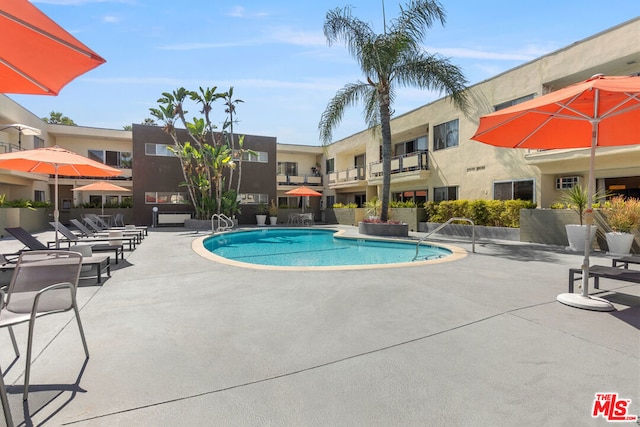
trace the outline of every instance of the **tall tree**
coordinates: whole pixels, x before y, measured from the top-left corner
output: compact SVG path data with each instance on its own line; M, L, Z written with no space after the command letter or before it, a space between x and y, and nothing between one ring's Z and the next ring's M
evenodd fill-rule
M441 56L425 52L421 45L429 28L436 22L445 23L445 13L440 3L434 0L412 0L404 7L400 6L399 18L391 21L388 27L385 21L383 34L375 33L370 24L352 16L351 7L337 8L327 12L324 25L324 33L330 46L341 41L346 45L350 54L356 60L367 82L358 81L346 84L329 102L318 125L321 140L325 144L332 143L332 131L340 123L346 108L362 102L368 127L372 129L380 129L382 141L383 184L381 198L381 221L388 221L391 174L391 134L390 123L396 87L412 87L435 90L446 93L458 108L465 112L468 110L468 99L465 91L467 82L460 68Z
M48 123L53 124L59 124L73 126L78 126L73 120L66 116L61 112L51 111L49 117L43 117L42 120Z

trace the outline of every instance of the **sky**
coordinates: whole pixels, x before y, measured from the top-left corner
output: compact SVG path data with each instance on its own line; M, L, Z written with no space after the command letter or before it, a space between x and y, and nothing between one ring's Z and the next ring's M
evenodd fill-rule
M212 0L31 0L37 7L90 48L106 59L106 63L70 82L57 96L7 95L39 117L48 117L51 111L62 112L80 126L116 129L146 120L163 93L183 87L189 90L211 87L223 92L234 86L234 97L243 101L236 109L235 133L277 137L278 142L286 144L319 145L318 122L329 101L345 84L365 79L357 65L344 46L337 44L329 46L323 33L326 11L350 5L354 16L370 24L376 33L383 33L383 15L388 23L398 16L399 5L408 3L389 0L383 0L247 0L243 2ZM446 12L446 23L429 29L423 44L425 52L441 55L460 67L471 85L639 16L640 0L538 0L534 1L492 0L479 1L440 0ZM393 107L397 116L442 97L439 93L411 88L398 90ZM349 108L341 123L333 132L334 140L345 138L366 128L362 105ZM213 107L213 121L221 125L225 118L222 100ZM189 118L200 115L195 105L187 109Z

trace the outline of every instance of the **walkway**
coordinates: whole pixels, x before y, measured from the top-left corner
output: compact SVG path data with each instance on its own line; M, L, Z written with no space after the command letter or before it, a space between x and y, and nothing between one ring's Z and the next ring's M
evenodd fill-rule
M12 412L17 426L27 416L26 425L131 426L393 426L500 426L609 425L602 419L591 419L595 392L617 392L620 398L632 399L631 413L640 415L640 288L636 285L602 280L605 296L615 303L617 312L597 313L567 307L555 301L557 294L566 292L568 269L581 265L581 256L556 247L508 242L479 241L475 253L455 262L416 267L333 272L313 271L304 273L245 269L211 263L192 252L191 243L197 235L180 228L155 230L113 270L112 277L99 286L86 279L78 293L91 356L86 365L77 329L70 316L54 316L38 320L28 408L21 405L23 358L14 360L7 331L0 331L0 365L6 373ZM0 240L0 252L8 252L21 246L8 238ZM26 345L26 327L15 329L23 353ZM611 265L606 257L595 254L593 263ZM39 238L45 242L51 234L42 233Z

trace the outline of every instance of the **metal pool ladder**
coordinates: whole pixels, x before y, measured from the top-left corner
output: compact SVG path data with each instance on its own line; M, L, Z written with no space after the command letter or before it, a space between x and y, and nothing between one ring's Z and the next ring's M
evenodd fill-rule
M418 254L420 245L426 238L435 233L436 233L454 221L466 221L472 225L472 252L475 253L475 224L470 218L453 217L433 230L428 233L419 240L416 245L416 252L414 258L411 260L414 261L418 258Z
M211 226L212 232L226 231L232 229L234 225L234 221L227 216L223 214L214 214L211 218ZM218 226L214 229L214 222L217 218L218 222Z

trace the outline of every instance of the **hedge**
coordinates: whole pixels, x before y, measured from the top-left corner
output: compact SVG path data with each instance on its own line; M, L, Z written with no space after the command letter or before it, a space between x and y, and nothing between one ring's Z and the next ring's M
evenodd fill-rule
M530 201L516 200L484 200L480 199L471 201L466 200L462 200L435 202L426 202L424 206L427 213L427 220L430 222L443 223L454 217L459 217L471 219L475 225L519 228L520 209L532 209L536 208L536 204Z

